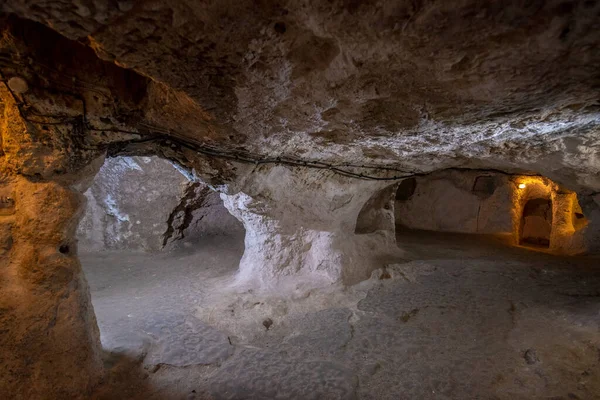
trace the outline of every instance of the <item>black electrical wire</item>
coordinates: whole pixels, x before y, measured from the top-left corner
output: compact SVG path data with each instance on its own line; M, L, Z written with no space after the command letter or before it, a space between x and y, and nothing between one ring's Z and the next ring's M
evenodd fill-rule
M257 165L265 165L269 164L280 165L286 165L300 167L304 167L316 169L329 170L344 176L369 180L379 180L392 181L418 175L412 172L400 176L382 177L364 174L345 169L335 165L318 161L295 159L282 157L272 158L263 157L259 158L246 153L232 152L192 143L173 136L161 136L136 140L136 139L118 143L121 145L136 144L134 143L157 141L169 141L179 146L206 156L220 158L242 163ZM376 166L365 166L361 168L378 169L382 169Z
M371 180L383 180L390 181L402 179L408 176L414 176L414 172L409 172L390 167L346 164L342 166L313 160L308 160L283 157L270 158L249 153L230 151L193 142L160 127L142 122L138 124L140 128L146 129L152 133L151 137L134 139L91 147L82 147L88 150L104 150L112 146L126 146L130 144L169 141L181 147L207 156L226 159L242 163L261 165L271 164L295 166L327 170L349 177ZM45 125L73 125L83 122L83 128L88 131L110 132L141 135L140 132L129 131L116 128L97 128L87 118L85 99L81 96L72 92L55 89L50 90L71 96L82 102L82 115L78 117L61 116L53 115L32 114L40 118L50 118L55 121L43 121L31 119L23 109L24 103L19 100L6 81L4 74L0 71L0 77L13 98L22 119L31 123ZM387 177L377 176L355 172L345 168L355 168L388 171L404 172L406 175Z
M350 164L346 163L337 165L315 160L310 160L288 157L280 157L270 158L265 156L245 152L233 151L193 142L189 138L185 138L169 130L143 122L137 124L142 129L150 132L150 136L137 139L132 139L87 147L79 144L85 150L103 151L115 146L124 147L133 144L156 142L161 145L175 144L179 146L206 156L231 160L237 162L258 165L285 165L317 169L328 170L343 176L366 180L389 181L395 181L413 177L427 175L427 173L419 173L386 166ZM27 122L44 125L71 125L76 131L80 132L81 138L85 137L85 131L110 132L134 135L143 135L139 132L126 130L113 127L109 128L103 128L95 127L87 118L87 110L85 100L81 95L68 91L59 90L55 88L50 89L44 88L40 89L53 91L71 96L82 102L82 115L74 117L50 115L32 114L38 117L45 118L51 118L55 120L50 122L33 120L24 114L22 107L23 103L19 101L5 79L4 75L0 70L0 77L14 99L21 117ZM373 170L391 172L399 172L403 174L384 177L370 174L358 173L348 168ZM511 175L503 171L502 170L478 170ZM448 168L447 170L458 170L461 168Z

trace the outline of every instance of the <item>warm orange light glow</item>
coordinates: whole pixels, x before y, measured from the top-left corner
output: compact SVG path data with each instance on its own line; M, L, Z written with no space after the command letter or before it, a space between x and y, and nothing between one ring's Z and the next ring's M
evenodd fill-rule
M524 189L526 186L526 184L524 183L522 183L518 185L519 190L520 189Z

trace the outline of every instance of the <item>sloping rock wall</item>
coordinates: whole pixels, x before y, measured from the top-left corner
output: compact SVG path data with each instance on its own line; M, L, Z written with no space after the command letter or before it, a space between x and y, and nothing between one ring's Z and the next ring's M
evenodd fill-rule
M163 236L167 229L167 222L170 211L177 206L184 188L188 180L167 161L154 157L118 157L107 159L94 180L92 186L85 193L87 200L86 211L78 229L78 235L81 250L94 251L109 249L125 249L158 250L162 248Z
M172 243L184 239L192 241L207 235L238 233L243 232L243 227L225 208L218 194L202 182L190 182L186 176L170 162L157 157L118 157L107 159L90 187L85 193L87 200L86 211L79 225L78 234L80 248L85 251L115 250L120 249L157 251Z

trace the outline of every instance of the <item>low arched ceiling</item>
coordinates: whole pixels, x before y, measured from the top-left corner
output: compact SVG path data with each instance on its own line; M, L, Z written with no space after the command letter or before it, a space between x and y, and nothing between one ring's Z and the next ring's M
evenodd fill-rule
M201 143L260 155L283 156L339 163L391 165L407 171L426 171L450 166L481 167L538 171L572 187L600 191L600 114L599 105L600 69L600 2L591 1L399 1L203 1L181 0L136 1L96 0L6 0L3 4L5 32L2 47L3 70L18 73L7 64L31 59L29 74L48 74L35 66L36 58L95 87L103 87L111 101L100 100L88 110L109 126L138 126L142 122ZM46 26L65 36L50 39Z

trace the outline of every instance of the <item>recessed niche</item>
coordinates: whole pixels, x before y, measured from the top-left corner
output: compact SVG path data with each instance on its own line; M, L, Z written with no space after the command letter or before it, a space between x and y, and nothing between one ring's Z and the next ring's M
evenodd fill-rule
M406 201L410 199L415 192L417 183L415 178L409 178L404 180L400 183L396 193L396 200L401 201Z
M495 191L497 186L496 182L496 178L492 176L480 176L475 179L472 191L477 195L481 197L488 197L492 195Z
M0 216L6 216L14 214L15 210L15 201L11 191L6 189L0 189Z

